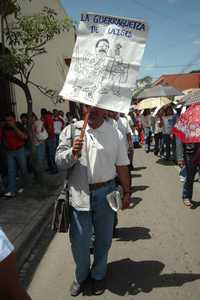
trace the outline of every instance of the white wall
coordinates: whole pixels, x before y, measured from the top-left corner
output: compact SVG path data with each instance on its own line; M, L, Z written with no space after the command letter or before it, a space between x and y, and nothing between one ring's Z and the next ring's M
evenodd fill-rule
M74 29L72 28L69 32L65 32L60 35L56 36L56 38L48 43L46 49L48 53L37 57L35 60L35 66L31 74L30 80L42 86L60 91L61 88L65 79L68 68L65 64L64 59L71 57L75 41L74 36ZM44 107L45 108L52 111L55 108L61 110L65 112L69 110L69 105L68 100L60 104L55 104L52 100L45 96L40 93L37 88L31 86L31 92L33 99L33 111L40 117L40 109ZM27 15L31 15L35 12L41 11L44 6L52 7L58 14L62 18L66 16L65 12L59 1L55 0L33 0L30 2L21 0L22 14ZM20 88L16 87L15 91L17 106L16 110L17 112L17 116L24 112L27 112L27 107L25 97L23 92Z

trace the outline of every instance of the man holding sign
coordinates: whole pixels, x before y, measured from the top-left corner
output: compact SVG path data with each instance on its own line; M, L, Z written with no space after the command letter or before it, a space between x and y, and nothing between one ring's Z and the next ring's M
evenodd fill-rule
M105 111L99 108L93 107L90 112L88 123L85 134L84 141L79 137L83 122L80 121L73 125L75 127L73 144L71 148L71 130L70 125L65 128L61 134L59 144L56 155L56 164L67 169L71 197L70 202L72 207L70 225L70 238L74 260L76 265L75 279L71 288L71 295L76 296L81 292L85 281L90 274L92 280L94 294L101 294L104 290L105 278L107 267L107 262L108 252L111 245L114 220L114 211L109 205L107 196L116 190L116 183L115 178L117 173L124 191L123 202L123 208L129 207L130 191L130 182L128 172L128 166L129 162L124 144L122 140L123 138L118 131L104 120ZM94 252L94 259L92 267L90 265L90 248L93 231L95 235ZM89 107L84 107L84 112L88 111Z
M75 47L68 75L60 95L69 100L83 103L86 116L84 124L81 120L72 126L67 126L60 135L60 141L56 154L56 164L67 169L70 194L71 213L70 228L70 238L74 260L76 266L75 277L70 290L72 296L77 296L83 289L84 283L89 276L92 280L93 294L98 295L104 293L108 254L112 241L114 217L115 212L110 204L109 200L117 195L116 176L118 176L123 190L122 209L129 208L130 192L130 180L128 170L129 161L122 136L118 130L104 121L106 110L128 113L131 100L132 90L134 86L144 50L148 27L143 21L88 13L82 15ZM95 234L94 253L94 260L91 267L90 252L91 238L93 233Z

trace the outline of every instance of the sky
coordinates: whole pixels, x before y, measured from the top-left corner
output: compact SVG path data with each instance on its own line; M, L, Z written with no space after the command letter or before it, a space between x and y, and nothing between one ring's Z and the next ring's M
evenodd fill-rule
M116 16L127 17L141 19L147 22L150 28L142 62L138 76L138 80L147 76L151 76L154 80L165 74L187 73L193 70L200 69L200 0L121 0L60 0L68 15L79 24L81 12L93 12L106 14Z

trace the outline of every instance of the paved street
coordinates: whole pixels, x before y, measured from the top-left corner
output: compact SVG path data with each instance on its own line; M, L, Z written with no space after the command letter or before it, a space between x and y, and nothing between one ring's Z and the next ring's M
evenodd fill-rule
M132 183L134 187L134 194L135 208L119 213L118 237L114 239L110 253L107 283L107 289L104 295L92 298L105 299L117 299L124 297L129 299L148 300L200 300L200 239L199 224L200 206L193 210L184 207L181 201L181 184L178 178L178 168L172 165L164 165L151 153L145 154L143 149L137 149L135 155L135 169L133 173ZM71 299L68 290L73 278L73 264L68 237L63 234L57 234L50 244L48 249L37 269L29 288L29 292L34 300L62 300ZM194 200L200 201L200 183L195 183ZM84 295L84 299L90 299L89 291L88 295ZM83 298L81 294L77 299Z

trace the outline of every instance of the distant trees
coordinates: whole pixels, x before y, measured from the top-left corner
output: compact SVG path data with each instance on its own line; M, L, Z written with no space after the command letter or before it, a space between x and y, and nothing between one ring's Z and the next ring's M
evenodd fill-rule
M153 78L150 76L145 76L145 77L136 81L136 88L133 94L133 98L137 96L140 92L144 90L145 88L150 87L153 81Z

